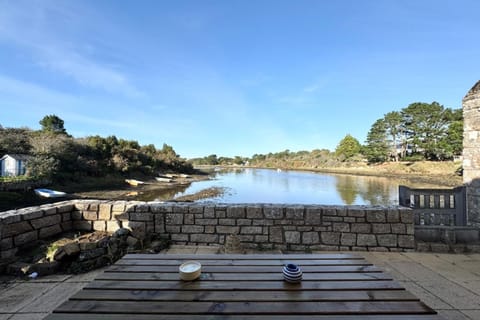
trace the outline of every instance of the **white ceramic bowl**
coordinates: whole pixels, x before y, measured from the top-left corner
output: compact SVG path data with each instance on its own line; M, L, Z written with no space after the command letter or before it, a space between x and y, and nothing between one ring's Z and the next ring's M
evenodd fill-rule
M179 268L179 274L181 279L185 281L192 281L198 278L201 274L201 265L199 262L195 261L187 261L183 263L182 263Z

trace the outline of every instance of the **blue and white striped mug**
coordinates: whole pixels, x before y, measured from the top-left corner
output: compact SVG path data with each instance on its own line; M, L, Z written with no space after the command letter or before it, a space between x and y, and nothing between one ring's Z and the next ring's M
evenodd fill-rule
M290 264L286 264L283 268L283 272L284 280L291 283L297 283L301 281L302 279L302 270L296 265L292 263L288 263Z

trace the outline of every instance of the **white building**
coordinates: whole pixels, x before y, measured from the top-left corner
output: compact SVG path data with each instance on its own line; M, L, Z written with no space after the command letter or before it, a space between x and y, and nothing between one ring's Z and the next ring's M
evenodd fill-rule
M7 154L0 158L0 176L15 176L24 175L26 172L26 163L29 157L28 155L20 154Z

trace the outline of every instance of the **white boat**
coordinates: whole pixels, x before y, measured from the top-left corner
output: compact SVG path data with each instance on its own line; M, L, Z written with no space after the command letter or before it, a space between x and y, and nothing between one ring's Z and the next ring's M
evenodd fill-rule
M38 195L42 197L50 198L65 197L67 194L64 192L48 189L42 188L40 189L34 189L34 192Z
M171 178L163 177L156 177L155 179L160 182L171 182L172 180Z
M187 174L180 174L180 177L183 178L189 178L191 177Z
M145 182L133 179L126 179L125 182L132 186L137 186L143 184L145 184Z

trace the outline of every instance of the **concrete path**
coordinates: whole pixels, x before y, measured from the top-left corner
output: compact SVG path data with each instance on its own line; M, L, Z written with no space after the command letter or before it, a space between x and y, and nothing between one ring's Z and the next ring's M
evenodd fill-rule
M475 320L480 319L480 254L456 254L404 253L357 252L372 263L382 268L391 275L407 289L441 314L445 319L468 319ZM43 318L72 295L96 277L104 269L100 269L89 273L80 275L57 275L38 278L34 280L25 280L6 278L0 278L0 320L38 320ZM206 254L219 252L219 247L173 246L164 253L170 254L179 253L187 253ZM269 252L260 252L265 255Z

